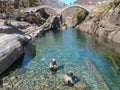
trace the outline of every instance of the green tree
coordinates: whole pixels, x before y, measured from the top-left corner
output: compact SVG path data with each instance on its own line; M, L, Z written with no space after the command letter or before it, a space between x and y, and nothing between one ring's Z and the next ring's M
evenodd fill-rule
M39 5L38 4L38 0L29 0L29 6L32 7Z
M77 22L81 22L86 16L88 13L88 12L83 9L76 9L76 18Z
M20 1L19 4L20 2L20 7L29 7L29 0L20 0Z
M76 14L73 18L73 22L75 22L75 23L74 27L81 23L86 17L88 15L88 11L87 11L83 9L79 8L80 9L76 9Z
M14 6L15 8L19 8L19 0L15 0L14 2Z

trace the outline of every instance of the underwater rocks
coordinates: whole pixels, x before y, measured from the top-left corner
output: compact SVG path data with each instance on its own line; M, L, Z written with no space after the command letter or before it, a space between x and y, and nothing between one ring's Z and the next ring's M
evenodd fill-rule
M74 86L68 86L64 84L62 79L60 78L58 74L54 75L50 74L43 75L43 73L42 75L43 71L40 72L39 70L28 70L24 73L22 73L18 75L14 75L14 74L10 76L7 76L2 79L3 81L3 85L2 89L4 90L8 89L12 90L10 89L17 90L15 89L20 90L90 90L88 85L82 82L81 81L74 84ZM19 70L18 71L19 73Z
M90 58L86 57L81 57L81 61L82 59L81 64L82 67L86 66L84 69L84 71L87 71L85 72L82 71L82 73L86 79L87 83L89 83L89 87L90 85L92 89L95 90L109 90L109 87L108 87L106 82L104 81L103 77L99 71ZM98 87L93 87L92 85L96 86ZM86 72L88 73L90 74L86 74ZM89 79L92 78L92 80Z

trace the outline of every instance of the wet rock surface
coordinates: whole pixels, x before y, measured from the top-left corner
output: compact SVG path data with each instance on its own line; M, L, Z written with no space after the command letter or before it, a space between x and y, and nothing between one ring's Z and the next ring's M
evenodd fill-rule
M21 37L15 34L9 35L4 34L5 35L1 34L3 35L0 35L0 74L5 70L17 59L23 54L24 50L23 46L24 42L23 42L22 38L25 38L21 36Z
M1 54L0 61L1 61L0 64L1 66L0 70L0 74L5 70L12 64L13 64L13 62L19 58L24 52L23 47L24 49L24 44L28 42L32 39L41 34L44 32L48 31L49 30L58 28L59 22L57 18L58 17L52 16L50 16L45 23L41 26L40 27L36 25L32 25L26 22L11 21L13 22L11 23L15 26L9 27L10 26L5 26L3 25L4 21L3 19L1 24L0 22L1 27L0 30L0 37L1 41L0 44L1 42L0 48L2 49L0 53ZM10 59L11 61L8 60ZM4 47L6 48L3 48Z
M109 40L113 41L117 43L120 43L120 16L119 18L120 14L120 3L119 5L120 1L116 6L114 5L110 7L110 4L109 4L107 8L104 7L106 6L101 6L101 8L97 8L93 9L93 12L91 12L84 22L79 26L80 29L86 32L96 35L100 37L102 37ZM111 3L111 4L115 4L113 3Z

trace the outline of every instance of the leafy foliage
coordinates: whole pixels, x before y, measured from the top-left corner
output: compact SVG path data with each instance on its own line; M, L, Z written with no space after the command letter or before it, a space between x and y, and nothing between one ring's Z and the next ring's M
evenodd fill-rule
M113 7L115 7L120 4L120 0L115 0L109 4L110 8Z
M21 7L33 7L38 5L38 3L39 5L38 0L20 0L20 2L19 2Z
M120 0L114 0L114 2L113 2L115 6L116 6L120 4Z
M33 7L38 5L38 1L36 0L29 0L29 3L30 7Z
M85 16L85 13L83 9L77 9L76 12L77 12L76 17L79 22L80 18Z
M73 20L75 23L75 25L72 27L74 27L81 23L86 17L88 15L88 11L85 10L80 8L78 9L76 9L76 14L73 18ZM76 22L77 22L78 23L76 23Z
M19 2L21 7L29 7L29 1L27 0L20 0L20 2Z
M19 8L19 0L15 0L14 2L14 6L15 8Z
M75 19L78 20L76 21L80 23L81 21L85 19L85 18L88 14L88 12L83 9L79 9L81 8L77 9L76 10L76 14Z

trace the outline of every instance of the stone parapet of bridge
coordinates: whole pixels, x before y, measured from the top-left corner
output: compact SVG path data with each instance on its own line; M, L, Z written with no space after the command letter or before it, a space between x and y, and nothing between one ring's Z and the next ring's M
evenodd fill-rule
M43 8L47 8L52 10L58 14L61 14L66 10L70 8L75 7L81 8L87 10L88 12L92 11L90 10L94 8L94 6L90 6L86 5L87 6L78 4L71 4L73 5L69 5L63 8L56 8L46 5L41 5L36 7L26 8L20 11L23 12L34 12L38 11L38 10Z

